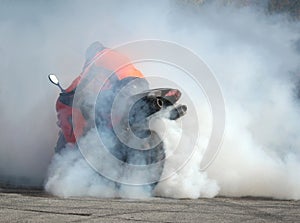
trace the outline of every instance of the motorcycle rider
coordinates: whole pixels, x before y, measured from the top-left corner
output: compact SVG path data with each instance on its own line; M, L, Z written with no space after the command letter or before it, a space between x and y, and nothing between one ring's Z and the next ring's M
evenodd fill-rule
M159 89L149 89L149 85L144 76L139 70L137 70L127 57L114 50L106 48L100 42L95 42L86 49L85 62L81 73L71 84L67 89L62 92L57 100L56 107L58 119L58 124L61 129L55 150L58 154L70 142L72 148L79 148L78 140L90 130L96 128L105 148L117 159L121 162L122 168L117 182L116 180L116 188L120 188L121 184L119 178L131 176L134 178L140 173L138 168L136 173L131 167L139 165L142 169L149 165L149 168L144 169L143 176L146 188L154 188L161 177L165 161L165 150L164 143L158 133L150 128L149 117L165 107L173 106L181 96L180 90L167 88ZM182 106L173 108L170 112L170 119L175 120L179 118L185 114L186 109ZM104 156L102 161L106 161Z
M93 43L87 48L85 56L85 62L81 73L64 92L60 93L56 103L56 108L58 120L58 126L61 128L55 151L59 152L65 147L67 143L76 144L76 138L83 136L91 127L89 120L89 109L91 109L91 105L89 104L88 95L94 95L91 97L95 97L95 94L99 93L99 88L101 88L101 96L97 98L100 107L102 108L100 114L102 118L101 121L107 125L111 124L110 110L114 97L121 88L133 80L135 80L135 87L146 89L148 89L148 83L144 78L143 74L138 70L134 66L127 57L114 50L107 48L97 41ZM75 92L82 95L82 97L79 96L79 103L73 104Z

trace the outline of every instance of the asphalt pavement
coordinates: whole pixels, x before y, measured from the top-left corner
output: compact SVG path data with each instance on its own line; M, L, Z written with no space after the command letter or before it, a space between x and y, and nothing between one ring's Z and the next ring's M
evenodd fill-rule
M107 199L87 197L60 198L47 194L41 190L7 189L0 189L0 222L109 222L188 222L273 222L300 222L300 201L277 200L262 198L234 198L220 197L209 199L198 199L194 200L186 199L181 199L153 198L145 200L115 199Z

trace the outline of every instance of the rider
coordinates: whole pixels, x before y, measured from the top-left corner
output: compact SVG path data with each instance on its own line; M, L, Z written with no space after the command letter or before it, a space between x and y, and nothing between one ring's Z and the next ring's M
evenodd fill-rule
M76 137L79 137L85 134L90 127L88 123L89 115L89 106L86 106L88 91L98 94L100 88L103 96L107 95L106 101L103 105L107 114L103 115L107 118L107 123L111 122L109 114L109 110L112 104L113 98L108 97L116 94L115 93L132 80L137 80L138 87L148 88L148 83L144 78L143 74L132 65L127 57L114 50L108 49L98 42L94 42L86 49L85 62L81 74L77 77L65 91L61 93L57 101L56 106L58 121L58 125L61 129L55 151L59 152L67 143L76 144ZM86 97L79 97L81 100L78 106L73 104L75 93L77 91L79 95L83 95L82 91Z

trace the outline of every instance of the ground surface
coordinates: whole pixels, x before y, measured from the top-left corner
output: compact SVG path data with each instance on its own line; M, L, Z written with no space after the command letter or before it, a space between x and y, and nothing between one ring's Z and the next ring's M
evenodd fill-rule
M218 222L300 222L300 201L283 201L259 198L222 198L222 197L210 199L184 200L157 198L146 200L110 199L88 198L72 198L64 199L45 194L44 192L37 190L0 189L0 221L3 222L119 222Z

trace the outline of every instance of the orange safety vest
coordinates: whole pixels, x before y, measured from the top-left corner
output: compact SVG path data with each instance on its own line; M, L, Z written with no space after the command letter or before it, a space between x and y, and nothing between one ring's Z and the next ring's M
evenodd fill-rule
M58 124L61 129L63 134L65 138L67 143L76 143L76 138L74 132L76 132L76 136L82 136L85 130L87 123L79 108L72 107L73 103L73 99L75 91L79 84L83 82L84 79L90 78L90 73L92 69L103 68L106 70L110 71L109 73L116 76L118 80L121 80L128 77L144 78L143 74L138 70L131 64L129 59L123 55L115 51L110 49L104 48L103 50L97 53L91 61L85 68L83 71L59 97L56 104L56 108L58 120ZM99 73L94 74L89 82L92 83L97 80L97 82L101 81L104 86L101 90L109 89L113 83L109 83L109 74L101 72L101 69L99 69ZM99 85L94 85L99 87ZM72 118L74 121L73 123Z

